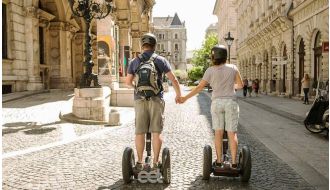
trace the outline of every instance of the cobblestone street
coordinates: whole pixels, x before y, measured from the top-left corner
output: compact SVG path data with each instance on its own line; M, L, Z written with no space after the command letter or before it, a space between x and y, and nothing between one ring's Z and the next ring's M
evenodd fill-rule
M210 99L206 93L202 93L193 98L183 105L175 105L173 92L169 91L166 95L166 115L163 145L170 148L172 160L172 183L167 186L163 184L146 184L134 183L127 185L123 184L121 169L121 161L124 148L128 146L134 147L134 128L133 117L126 125L112 128L100 126L70 124L61 122L55 117L58 113L60 105L66 102L70 96L70 92L64 93L61 100L51 100L47 98L51 94L44 94L3 104L3 154L7 155L3 160L3 189L301 189L315 189L289 166L262 144L243 127L239 126L239 146L248 145L252 153L252 174L249 184L244 184L234 178L213 177L208 181L201 180L202 160L202 151L205 144L210 144L213 148L210 112L209 113ZM44 109L51 111L46 125L37 119L33 120L32 118L40 118L35 115L28 115L34 110L45 111ZM63 143L63 134L66 130L61 128L73 128L76 140ZM45 147L37 151L23 152L27 148L42 146L58 142L62 142L53 146ZM84 138L78 137L88 133L93 134ZM29 104L37 99L40 104ZM53 103L40 102L42 98ZM21 115L14 124L14 118ZM31 126L31 122L37 122L38 124ZM18 154L9 154L15 150ZM14 126L15 130L9 130Z

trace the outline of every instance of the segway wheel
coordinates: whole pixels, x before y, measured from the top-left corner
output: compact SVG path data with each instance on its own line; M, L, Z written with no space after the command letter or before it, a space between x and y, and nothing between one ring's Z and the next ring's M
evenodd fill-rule
M212 172L212 150L211 146L207 145L206 145L203 150L203 180L209 180L211 172Z
M170 152L168 148L164 148L162 152L162 171L163 181L166 185L167 184L171 183L171 167Z
M306 123L304 123L307 130L313 133L319 133L323 132L326 128L324 126L320 125L313 124L309 124L305 122Z
M241 151L239 155L239 164L241 169L240 176L240 180L243 182L248 182L250 178L251 174L251 169L252 165L251 161L251 157L250 148L249 150L248 146L244 146Z
M129 147L126 147L123 154L122 161L122 172L124 183L130 183L133 176L133 168L135 163L134 152L133 154L133 149Z

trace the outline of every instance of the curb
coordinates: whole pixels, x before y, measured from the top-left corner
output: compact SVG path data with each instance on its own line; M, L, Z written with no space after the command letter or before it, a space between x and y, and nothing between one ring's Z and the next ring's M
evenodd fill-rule
M49 93L52 91L48 90L44 90L40 91L31 91L29 94L27 91L27 94L17 95L17 97L14 96L13 98L13 96L15 93L3 95L2 98L2 103L5 103L17 100L28 97L39 94L45 93ZM3 100L6 99L7 96L7 100Z
M79 118L74 115L72 114L74 113L70 113L62 115L61 111L59 114L59 118L64 121L66 121L72 123L82 124L87 125L105 125L109 123L104 121L88 120ZM121 125L116 125L119 126Z

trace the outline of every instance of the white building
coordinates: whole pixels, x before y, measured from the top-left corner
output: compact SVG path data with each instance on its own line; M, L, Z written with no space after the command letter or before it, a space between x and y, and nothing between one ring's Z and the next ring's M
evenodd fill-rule
M156 49L156 51L163 55L168 59L171 64L172 69L174 70L178 69L186 71L186 43L187 39L185 23L181 21L176 12L174 17L153 17L153 24L154 28L153 33L156 35L158 42Z

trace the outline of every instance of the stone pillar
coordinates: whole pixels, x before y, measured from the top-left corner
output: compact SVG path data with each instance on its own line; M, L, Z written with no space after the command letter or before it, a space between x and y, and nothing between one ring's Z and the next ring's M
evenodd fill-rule
M40 53L39 44L39 20L37 17L37 8L33 7L28 7L25 12L26 14L25 21L25 25L26 53L27 63L28 77L27 90L41 90L43 87L39 72L40 72L40 68L39 66L40 62L40 58L39 53Z
M120 77L124 77L127 75L127 71L126 70L128 66L129 57L127 56L131 55L130 51L131 43L130 26L130 22L128 21L118 21L119 29L119 46L120 62L119 69Z
M73 82L76 86L79 84L80 80L81 77L84 72L83 64L84 58L84 53L85 37L85 33L76 33L73 39L72 47L73 53L72 51L73 60L72 58L73 66Z
M51 66L51 88L56 88L65 89L74 87L73 78L71 52L72 54L72 49L71 45L72 43L73 33L78 30L71 25L63 22L51 22L50 31L50 54L51 58L50 62Z
M141 46L140 39L141 35L140 37L140 32L138 31L133 31L131 32L132 36L132 56L133 54L132 58L138 54L141 53Z

